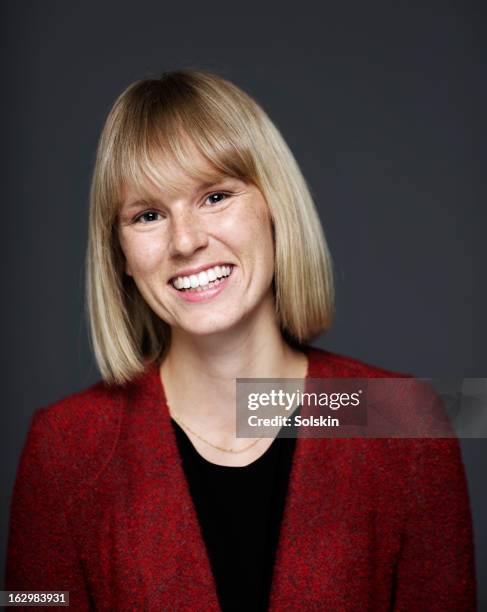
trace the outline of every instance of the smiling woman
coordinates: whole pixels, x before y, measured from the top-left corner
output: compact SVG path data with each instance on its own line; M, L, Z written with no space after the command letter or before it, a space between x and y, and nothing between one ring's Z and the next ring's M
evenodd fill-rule
M202 335L226 331L253 310L256 322L258 312L264 326L269 325L267 319L273 308L272 280L274 273L274 254L271 219L264 197L255 185L230 177L223 177L210 188L222 190L208 192L208 187L184 173L175 171L171 178L171 184L180 183L180 188L171 190L155 186L150 191L151 207L149 211L126 214L124 203L121 208L118 235L126 263L124 272L131 277L152 311L172 329L172 337L188 333ZM202 172L211 170L202 155L194 153L194 168ZM139 202L138 208L144 209L144 203L131 189L124 195L130 211L132 201Z
M330 255L310 193L295 160L277 129L257 103L234 85L209 73L182 71L157 80L146 80L133 84L116 101L101 136L92 189L91 227L88 260L88 302L95 354L105 380L120 383L145 370L145 358L158 359L163 355L178 328L171 327L171 321L191 318L204 334L204 317L211 312L210 322L217 326L217 319L244 316L265 293L263 308L272 313L271 324L301 344L330 327L333 311L333 286ZM199 310L184 308L191 295L177 301L166 282L181 270L210 267L217 263L232 264L232 276L218 300L198 300ZM107 237L115 231L119 238L111 237L116 252L106 252ZM105 283L106 277L125 285L113 293L115 282ZM121 275L123 266L130 279Z
M313 379L405 377L308 345L318 334L329 329L333 314L333 282L330 256L317 212L299 167L276 127L255 100L226 80L203 71L182 70L132 84L114 103L102 132L92 182L87 261L87 308L95 356L103 381L35 412L21 460L12 499L6 585L9 590L69 590L71 609L216 611L415 610L457 611L475 609L474 561L469 498L457 439L315 439L294 435L246 439L236 436L236 379L298 379L292 390L307 389Z

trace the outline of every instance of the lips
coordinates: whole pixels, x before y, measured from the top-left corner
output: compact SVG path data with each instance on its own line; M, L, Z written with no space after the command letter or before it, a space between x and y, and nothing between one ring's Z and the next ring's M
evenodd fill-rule
M218 295L222 293L232 280L235 266L221 266L210 268L208 272L203 271L196 275L178 277L169 285L171 290L181 299L188 303L203 303L213 299ZM211 279L215 276L215 280Z

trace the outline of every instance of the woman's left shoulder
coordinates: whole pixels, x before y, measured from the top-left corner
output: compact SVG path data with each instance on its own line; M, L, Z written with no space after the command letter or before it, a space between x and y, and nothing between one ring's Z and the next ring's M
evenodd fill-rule
M433 386L411 374L396 372L349 357L316 347L307 346L304 350L309 360L309 378L368 378L401 379L396 382L392 380L384 386L374 386L375 398L382 402L385 414L388 410L402 426L407 426L401 420L401 415L417 424L422 423L425 419L424 414L437 421L442 427L436 431L431 425L431 435L426 434L411 436L378 436L372 439L360 438L349 440L351 447L365 447L370 452L376 452L385 457L397 459L405 466L416 483L420 480L428 480L434 470L436 474L441 473L448 481L447 472L456 474L457 481L460 488L465 484L464 471L459 440L446 421L442 399L435 391ZM392 395L394 402L387 403L386 399Z

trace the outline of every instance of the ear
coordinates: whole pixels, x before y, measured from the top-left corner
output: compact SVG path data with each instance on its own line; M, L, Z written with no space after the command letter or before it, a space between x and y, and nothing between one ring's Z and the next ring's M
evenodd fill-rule
M125 273L129 276L133 276L128 263L126 259L125 261Z

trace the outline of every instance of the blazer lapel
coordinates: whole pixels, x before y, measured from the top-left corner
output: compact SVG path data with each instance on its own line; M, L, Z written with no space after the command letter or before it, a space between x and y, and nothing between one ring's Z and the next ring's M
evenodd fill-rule
M158 470L161 475L161 484L157 492L157 502L160 519L153 541L159 552L156 556L160 559L167 558L169 550L171 563L159 564L158 569L163 575L154 576L154 580L164 589L159 602L167 609L189 610L200 609L215 612L220 611L215 583L209 559L194 505L190 494L170 417L158 367L152 364L140 382L139 392L146 394L145 403L151 405L152 418L159 428L157 437L160 442L152 449L156 453L153 466L158 466Z
M316 573L320 560L313 552L316 541L316 532L314 528L321 515L323 505L320 496L323 490L323 477L327 468L323 454L323 440L299 437L302 429L298 429L298 433L289 480L285 505L276 554L269 605L269 612L276 612L295 608L299 604L300 609L316 609L317 601L313 602L313 590L310 586L310 578ZM308 370L305 383L305 391L311 391L308 379L324 377L322 366L319 371L315 353L312 347L306 347L305 351L308 356ZM308 410L304 406L301 410L301 416L306 416Z

